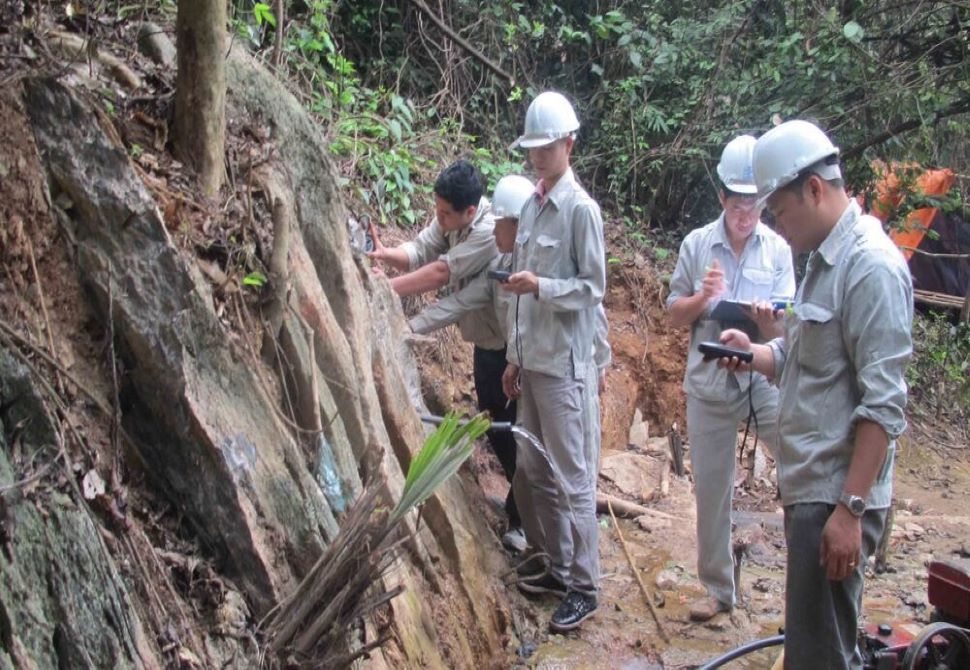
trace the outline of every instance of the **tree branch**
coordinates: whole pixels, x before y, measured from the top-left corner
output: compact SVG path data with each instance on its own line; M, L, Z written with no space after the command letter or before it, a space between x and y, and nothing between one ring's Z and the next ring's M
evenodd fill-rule
M935 113L929 120L917 119L911 119L900 123L886 130L855 145L840 154L842 159L848 159L860 154L867 148L881 144L896 136L929 124L935 124L941 119L960 114L970 112L970 98L957 101L946 108Z
M483 54L463 38L457 34L421 0L410 0L413 5L423 14L429 18L448 38L463 49L497 75L507 80L510 85L514 85L515 81L514 77L499 66L490 60Z

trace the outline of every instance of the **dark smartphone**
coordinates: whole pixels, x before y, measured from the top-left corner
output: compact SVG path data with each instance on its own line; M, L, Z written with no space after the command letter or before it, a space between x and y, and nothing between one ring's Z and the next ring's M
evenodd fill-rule
M735 357L744 362L751 363L753 359L753 353L749 351L743 351L726 347L717 343L709 342L703 342L698 345L698 350L703 354L705 360L711 360L721 358Z
M493 270L487 270L487 278L495 280L501 283L507 282L511 274L509 271Z

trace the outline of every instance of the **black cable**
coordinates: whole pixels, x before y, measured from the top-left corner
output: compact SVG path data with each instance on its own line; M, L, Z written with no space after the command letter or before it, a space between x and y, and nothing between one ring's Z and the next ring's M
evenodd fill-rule
M719 657L700 667L698 670L714 670L723 666L731 661L764 648L781 645L784 643L784 634L775 636L754 641L741 646Z
M738 458L740 462L743 457L744 449L749 433L750 426L753 418L755 427L755 442L752 450L757 448L760 430L756 413L753 402L753 374L754 370L752 365L749 369L749 383L748 394L749 414L746 423L743 438L740 444Z

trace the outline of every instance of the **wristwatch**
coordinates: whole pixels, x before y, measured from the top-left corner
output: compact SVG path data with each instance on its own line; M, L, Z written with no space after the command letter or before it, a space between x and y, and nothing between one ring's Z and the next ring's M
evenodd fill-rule
M847 493L844 492L839 499L839 503L845 506L852 515L860 519L864 514L866 510L866 502L865 498Z

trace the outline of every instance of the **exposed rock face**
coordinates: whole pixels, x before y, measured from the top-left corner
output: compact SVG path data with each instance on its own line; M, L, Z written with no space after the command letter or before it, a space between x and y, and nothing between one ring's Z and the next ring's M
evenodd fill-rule
M125 668L162 667L145 642L142 624L136 614L126 588L90 514L69 492L52 491L27 500L21 493L11 461L7 436L16 434L25 449L47 452L48 457L57 451L57 437L25 368L0 348L0 486L5 490L0 501L5 554L0 559L0 668Z
M178 503L214 553L232 566L232 573L259 613L269 608L336 531L336 524L292 437L285 430L260 392L260 381L249 364L230 349L204 289L196 284L184 258L172 244L151 195L132 170L124 150L111 142L95 115L66 88L51 80L31 80L26 84L27 108L33 123L38 148L59 188L70 196L80 214L77 221L78 271L99 312L107 318L110 280L115 330L125 357L135 395L151 416L152 430L135 430L150 472Z
M291 590L336 532L340 513L360 490L364 456L377 453L368 466L382 469L394 499L403 487L403 472L427 435L414 406L423 409L413 360L405 342L406 321L387 283L373 278L352 252L335 173L319 130L278 81L243 54L233 52L228 64L230 119L258 116L268 124L295 198L298 227L290 239L288 310L278 338L288 363L273 372L231 340L217 317L209 287L190 257L172 244L153 198L100 118L70 89L51 79L26 80L23 98L42 160L55 186L74 202L78 277L102 321L112 314L117 348L125 363L125 426L132 435L154 485L189 520L210 559L240 587L256 619ZM375 667L473 667L504 664L503 635L510 619L497 576L507 568L481 515L471 509L463 483L456 478L426 504L422 522L387 581L406 584L407 591L391 603L392 642L368 662ZM81 553L104 556L97 570L71 565L62 572L64 583L79 582L72 592L98 588L102 607L90 615L79 605L71 605L85 622L79 633L63 637L68 660L72 649L91 658L70 667L152 667L155 659L139 648L140 624L122 589L111 588L112 568L93 521L68 500L53 513L36 542L54 557L63 549L50 535L56 523L72 532L86 532L92 544ZM314 439L285 425L264 378L277 374L294 402L298 424L310 431L317 421L324 431ZM24 658L48 667L40 645L52 637L17 636L23 621L7 612L0 634L13 629ZM86 635L100 626L116 632L102 641ZM0 478L13 476L0 458Z

